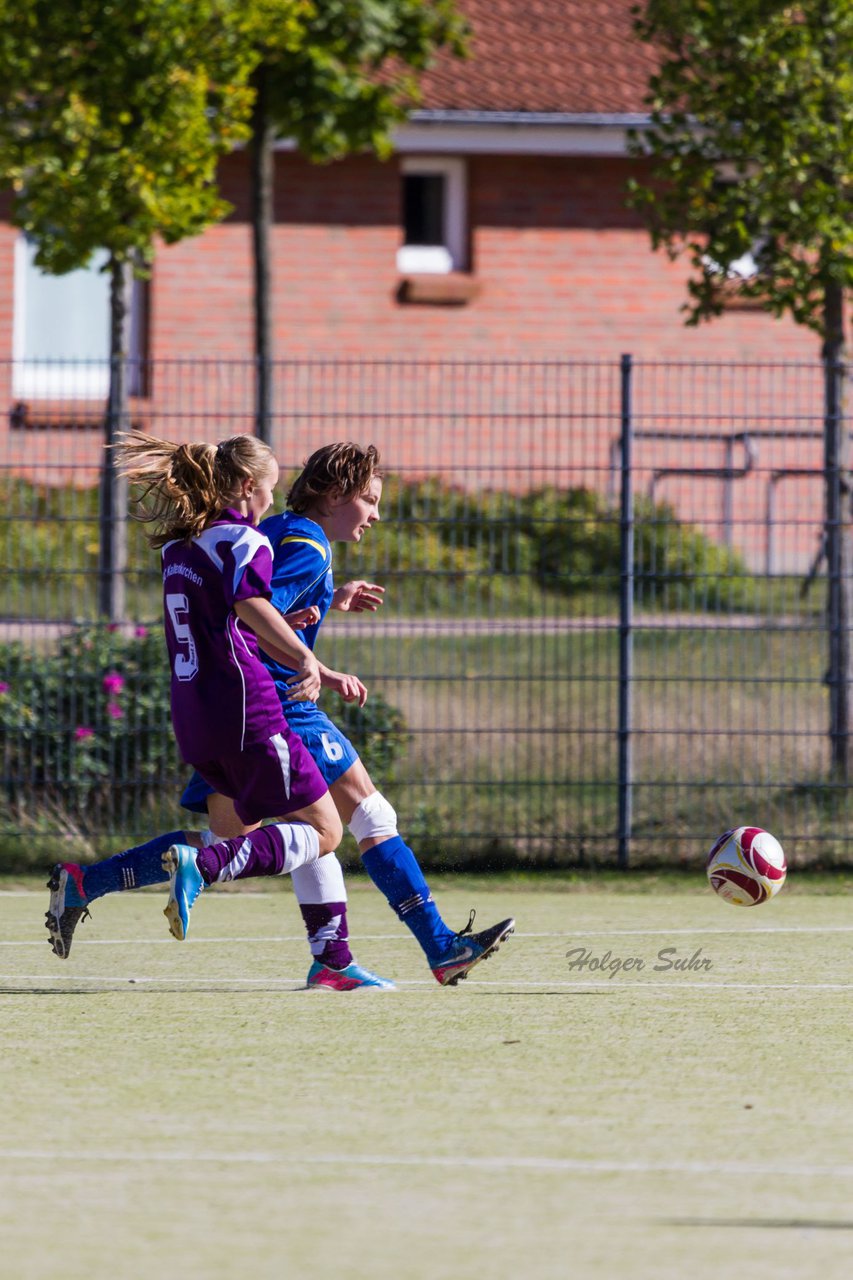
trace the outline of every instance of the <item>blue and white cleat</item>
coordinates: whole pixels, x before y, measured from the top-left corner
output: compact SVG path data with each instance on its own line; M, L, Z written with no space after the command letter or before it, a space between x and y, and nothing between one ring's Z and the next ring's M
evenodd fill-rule
M514 932L515 922L513 918L509 918L479 933L471 932L476 911L472 910L467 925L456 937L450 950L431 968L436 980L442 985L456 985L465 978L474 966L494 954L505 940Z
M368 989L385 990L396 990L395 984L363 968L354 961L343 970L332 969L318 961L314 961L309 971L306 984L307 989L323 989L341 991Z
M177 844L172 846L162 855L162 868L170 877L169 899L164 911L172 936L179 940L185 940L188 933L190 911L205 885L197 865L198 850L192 846Z
M49 941L54 954L63 959L67 959L70 952L74 932L79 922L89 916L88 903L83 887L83 871L79 865L70 863L56 863L46 885L51 891L45 923L49 933Z

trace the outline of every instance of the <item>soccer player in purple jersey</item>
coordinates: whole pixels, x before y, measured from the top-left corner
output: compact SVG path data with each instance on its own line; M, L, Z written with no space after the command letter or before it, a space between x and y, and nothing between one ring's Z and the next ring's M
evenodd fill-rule
M181 755L216 791L229 798L245 832L236 838L204 844L201 837L172 842L162 850L162 868L170 874L170 891L165 913L174 937L186 938L190 910L202 889L215 881L290 873L300 902L300 886L307 901L303 908L314 958L307 985L343 990L393 986L355 964L347 943L346 900L342 870L334 852L343 829L326 784L300 739L287 726L276 687L260 656L259 646L292 668L286 698L315 698L320 688L319 666L313 654L270 603L271 545L255 526L271 504L280 471L270 448L252 436L237 436L218 444L177 444L140 433L129 433L119 448L125 475L142 487L138 516L153 526L152 545L162 548L165 631L170 662L172 719ZM68 954L61 927L69 897L87 898L79 867L57 864L47 922L56 954ZM262 827L255 825L271 815L290 819Z

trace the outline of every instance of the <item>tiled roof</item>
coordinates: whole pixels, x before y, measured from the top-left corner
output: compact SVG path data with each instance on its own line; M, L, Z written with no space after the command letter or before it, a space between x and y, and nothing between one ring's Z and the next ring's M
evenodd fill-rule
M472 28L468 60L461 61L443 54L423 79L423 108L429 110L618 114L642 112L648 76L655 62L648 48L633 35L631 9L636 0L457 0L457 6Z

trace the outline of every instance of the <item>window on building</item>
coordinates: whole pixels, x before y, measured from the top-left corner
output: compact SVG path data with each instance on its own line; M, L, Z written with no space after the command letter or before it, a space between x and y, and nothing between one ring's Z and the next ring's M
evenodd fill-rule
M13 392L16 396L40 399L65 398L97 398L107 393L109 378L109 277L103 270L107 260L106 252L97 253L88 267L57 276L42 271L35 263L36 245L21 235L16 242L15 271L13 351L14 363ZM129 328L130 394L141 394L146 331L146 291L144 281L134 281Z
M468 239L464 160L458 159L419 157L406 157L401 162L403 243L397 253L397 266L401 274L446 273L465 270L467 266L467 243Z

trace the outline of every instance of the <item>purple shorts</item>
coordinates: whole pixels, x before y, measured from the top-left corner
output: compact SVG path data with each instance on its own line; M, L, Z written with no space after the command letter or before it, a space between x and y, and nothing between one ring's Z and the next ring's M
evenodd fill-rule
M298 736L286 727L264 742L249 745L241 752L205 762L190 762L215 791L232 799L237 815L244 824L249 825L268 819L280 818L304 808L320 799L327 791L327 785L313 759Z

